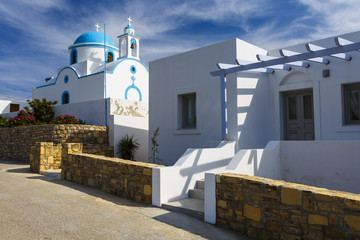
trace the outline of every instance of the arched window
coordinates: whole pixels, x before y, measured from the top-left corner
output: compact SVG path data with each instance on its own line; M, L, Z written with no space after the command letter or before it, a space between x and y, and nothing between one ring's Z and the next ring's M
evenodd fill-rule
M77 63L77 52L74 48L74 50L72 50L71 55L71 64L73 64Z
M70 97L68 92L66 90L62 95L62 104L69 104L70 102Z
M112 52L108 52L107 57L107 63L109 63L113 61L113 53Z

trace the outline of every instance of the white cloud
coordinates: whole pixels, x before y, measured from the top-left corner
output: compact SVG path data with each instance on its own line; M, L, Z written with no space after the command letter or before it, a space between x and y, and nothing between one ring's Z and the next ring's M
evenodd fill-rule
M360 29L359 20L360 5L358 0L330 0L326 1L318 0L300 0L298 1L308 7L308 15L311 16L314 30L311 36L314 39L322 38L326 37L354 31L358 31Z

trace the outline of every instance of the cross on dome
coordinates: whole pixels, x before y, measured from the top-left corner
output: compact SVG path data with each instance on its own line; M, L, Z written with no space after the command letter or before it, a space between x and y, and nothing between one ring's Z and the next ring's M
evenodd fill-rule
M130 16L126 19L128 20L128 26L131 26L131 21L133 21Z
M99 31L100 27L98 23L95 25L95 26L97 33Z

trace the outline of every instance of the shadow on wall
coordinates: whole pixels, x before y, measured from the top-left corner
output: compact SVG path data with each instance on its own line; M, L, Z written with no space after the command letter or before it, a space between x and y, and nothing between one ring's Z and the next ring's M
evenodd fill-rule
M280 180L282 178L280 162L280 142L269 142L265 148L266 149L249 149L239 150L226 168L225 170L229 171L233 171L237 173L244 174L252 176L259 176L274 179Z
M272 106L269 100L269 81L265 81L265 79L261 79L257 73L247 74L243 74L237 79L236 100L237 104L236 108L237 120L237 128L236 130L238 142L238 149L261 148L265 146L268 140L268 128L269 114Z
M110 137L114 144L114 150L116 157L120 157L116 155L118 148L117 146L122 137L126 135L130 136L128 137L134 136L134 141L135 139L139 143L139 147L136 152L135 155L135 161L146 162L150 161L149 160L148 145L148 130L126 126L123 125L118 123L117 124L110 126Z

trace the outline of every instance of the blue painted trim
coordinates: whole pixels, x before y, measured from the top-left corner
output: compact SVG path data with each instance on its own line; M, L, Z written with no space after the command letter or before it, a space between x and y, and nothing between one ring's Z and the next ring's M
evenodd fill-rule
M105 61L104 66L104 93L105 97L104 95L105 105L105 126L109 125L107 123L107 98L106 100L107 96L107 87L106 70L107 54L105 44L104 47ZM104 22L104 41L105 43L106 35L106 26ZM114 55L112 52L113 56L114 58Z
M105 60L107 64L108 62L108 54L109 52L112 53L113 57L113 61L112 62L116 61L115 60L115 56L114 51L110 49L111 50L107 50L105 53ZM106 72L106 69L105 70Z
M70 99L70 95L68 91L64 91L61 98L62 102L62 106L63 105L65 104L65 98L64 100L66 93L68 96L68 98L69 102L67 104L70 104Z
M226 77L225 75L221 75L221 84L220 88L221 92L221 123L222 125L221 130L221 134L222 140L225 140L226 138L227 130L226 111L227 106L226 105L227 100L226 99Z
M117 66L117 65L126 60L134 60L142 64L147 70L148 72L149 70L149 69L146 64L139 60L134 58L124 58L118 61L118 62L112 71L108 71L105 73L113 73Z
M65 75L64 79L64 83L67 84L69 80L69 76L67 75Z
M310 52L302 53L290 56L285 57L281 57L265 61L242 65L236 66L231 68L213 71L209 73L213 76L220 76L224 74L229 74L237 72L249 70L259 68L263 68L270 67L274 65L285 64L298 61L308 60L312 58L328 56L335 54L341 53L345 53L353 51L357 51L360 47L360 42L356 42L356 43L340 46L328 48L321 50Z
M135 66L133 65L130 66L130 71L132 74L136 74L137 70Z
M71 50L70 55L70 65L74 64L78 62L78 54L76 49L72 49L74 50ZM73 55L74 51L76 54L76 60L75 61L77 62L73 62Z
M51 85L55 85L62 71L66 69L71 69L76 75L78 79L91 76L99 74L104 73L104 71L102 71L88 75L82 76L80 77L74 68L70 67L64 67L64 68L60 70L54 83L50 83L50 84L43 85L36 87L36 89L49 86Z
M125 99L127 99L127 95L129 90L132 89L134 89L138 91L140 97L139 101L142 101L142 95L140 90L137 86L133 85L129 86L125 91Z
M102 71L88 75L82 76L80 77L79 75L74 68L67 66L69 67L65 67L59 71L59 74L58 74L54 83L43 85L34 88L36 88L36 89L53 85L55 85L57 81L59 76L63 70L68 69L69 69L73 70L76 75L78 79L91 76L94 75L101 74L105 72L103 71ZM117 65L126 60L134 60L140 63L149 71L149 69L146 64L139 60L134 58L124 58L120 60L119 60L112 71L106 71L106 73L113 73L117 66Z
M97 47L104 48L104 44L90 43L92 44L83 44L71 45L68 47L68 51L69 50L80 47ZM106 48L112 49L118 52L119 52L119 49L110 45L106 45Z
M120 38L120 37L128 35L136 38L140 39L142 38L135 35L129 33L125 33L125 34L120 35L116 38Z

